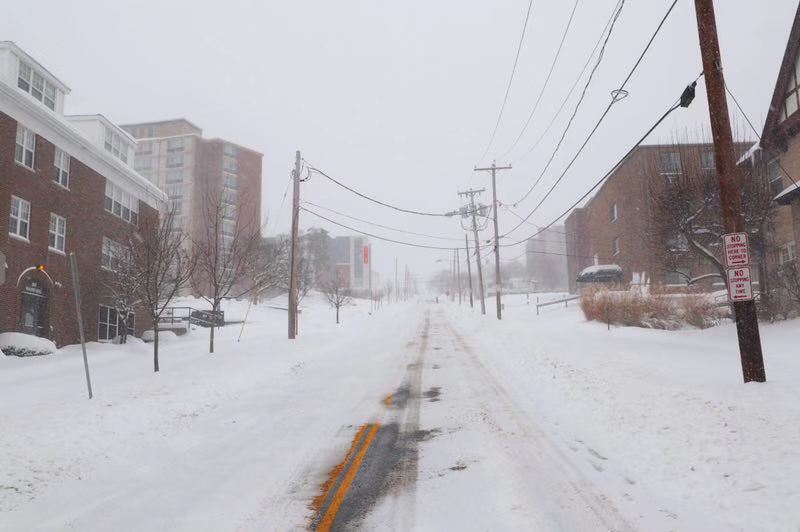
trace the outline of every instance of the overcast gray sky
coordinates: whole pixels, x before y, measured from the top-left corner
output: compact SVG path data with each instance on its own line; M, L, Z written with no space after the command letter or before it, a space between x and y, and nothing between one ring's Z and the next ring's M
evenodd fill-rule
M376 0L158 0L70 0L28 0L5 4L0 22L0 38L14 41L65 81L73 90L67 102L67 113L102 113L118 123L185 117L203 127L207 135L225 138L264 152L263 211L269 234L288 231L290 196L281 202L296 148L313 164L368 194L415 210L447 211L458 207L457 189L489 185L487 176L472 171L491 134L512 65L528 0L454 0L389 2ZM515 165L499 177L499 200L512 203L532 184L553 148L568 115L564 114L537 149L524 158L576 78L617 0L581 0L560 59L531 126L515 150L501 160L523 125L543 82L574 2L536 0L504 118L488 158ZM681 0L629 86L630 96L616 106L590 145L532 221L543 225L560 213L610 167L701 71L693 1ZM718 0L717 15L727 82L759 127L763 123L798 0ZM536 191L518 209L527 214L563 169L640 52L672 0L627 0L598 72L577 119L558 156ZM351 215L411 231L464 238L457 221L400 214L358 199L318 176L303 184L303 198ZM418 273L430 273L448 252L410 249L374 241L375 267L386 274L393 270L396 256ZM649 140L667 140L678 131L708 128L703 86L691 108L677 112ZM390 237L433 245L450 243L376 229L332 215L343 222ZM348 233L304 214L302 226L327 226L335 235ZM501 231L516 219L501 210ZM524 226L513 236L526 237L534 228ZM509 258L523 251L521 246L502 252Z

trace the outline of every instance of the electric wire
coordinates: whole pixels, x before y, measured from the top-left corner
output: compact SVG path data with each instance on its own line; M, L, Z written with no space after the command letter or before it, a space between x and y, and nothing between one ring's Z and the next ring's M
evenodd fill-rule
M344 189L362 198L372 202L397 211L417 215L435 217L448 217L453 216L449 213L435 213L403 208L376 199L360 192L332 177L318 168L315 167L309 163L309 170L324 177Z
M524 23L509 80L506 87L505 93L496 122L493 129L487 146L478 160L478 165L485 158L492 146L506 106L518 63L519 58L526 33L531 12L532 12L533 0L529 0Z
M549 84L552 75L561 53L568 34L573 22L575 13L581 0L576 0L571 11L567 24L563 33L558 47L554 57L550 65L548 73L543 84L532 109L522 129L514 141L509 149L505 152L501 158L505 159L510 154L520 141L526 131L538 109L542 98Z
M548 197L551 191L561 180L567 171L578 158L610 112L614 105L626 96L625 87L641 64L650 48L677 4L678 0L673 1L661 19L655 30L619 88L613 91L611 100L604 111L575 155L568 164L565 170L559 177L554 185L546 195ZM610 37L619 14L624 6L624 2L617 13L598 57L598 61L592 71L579 101L564 131L548 161L537 179L521 199L513 202L514 206L526 199L535 188L549 168L556 156L584 98L593 76L599 66L604 54L604 50Z
M303 200L302 203L346 218L380 228L407 234L416 236L420 236L435 239L460 242L464 239L454 237L440 236L410 231L380 224L346 214L310 201Z
M625 0L619 0L608 19L593 48L586 59L581 71L575 79L568 92L561 102L558 108L545 129L530 149L523 158L531 153L545 138L565 107L574 92L587 69L598 48L603 41L603 37L613 21L620 5Z
M587 191L576 201L572 204L561 214L545 225L539 228L536 233L518 241L507 244L499 244L500 247L509 247L522 244L541 234L571 212L577 206L606 181L631 155L660 124L671 114L676 110L681 107L680 100L669 107L653 124L609 170ZM532 211L525 219L526 222L533 213Z
M302 210L316 217L343 228L376 239L406 246L427 249L446 250L450 251L462 248L456 247L452 247L428 245L418 244L394 239L381 236L354 228L333 220L316 212L304 207L301 207Z

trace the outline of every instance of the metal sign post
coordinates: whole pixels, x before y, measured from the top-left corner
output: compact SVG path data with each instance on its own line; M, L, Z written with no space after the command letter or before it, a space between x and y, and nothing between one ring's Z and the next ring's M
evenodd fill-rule
M79 281L75 255L73 252L69 255L76 309L77 320L79 329L79 334L81 343L85 374L89 398L93 398L86 348L81 309Z

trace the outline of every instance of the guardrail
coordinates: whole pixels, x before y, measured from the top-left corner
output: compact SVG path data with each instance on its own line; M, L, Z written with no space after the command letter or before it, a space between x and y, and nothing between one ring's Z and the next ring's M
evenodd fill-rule
M567 298L562 299L543 303L536 303L536 315L538 316L540 313L539 308L543 307L564 303L566 309L568 306L568 302L580 299L580 296L572 296Z

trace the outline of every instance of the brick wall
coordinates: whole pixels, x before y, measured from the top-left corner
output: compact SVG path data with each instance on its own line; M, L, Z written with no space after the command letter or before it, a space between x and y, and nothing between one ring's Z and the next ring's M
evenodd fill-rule
M105 178L83 164L75 157L71 157L69 190L53 182L54 144L38 135L36 139L34 171L15 163L14 156L17 122L0 112L0 247L7 259L6 282L0 286L0 332L18 331L20 318L21 288L28 279L27 275L38 277L48 292L49 321L45 335L60 345L79 342L72 287L67 254L75 251L81 283L83 320L87 340L96 340L98 336L98 306L107 300L102 281L101 256L103 236L127 243L129 233L136 228L104 210ZM30 242L24 242L9 235L10 206L12 194L31 203ZM52 212L67 219L65 254L48 249L50 216ZM55 286L40 272L28 273L17 288L16 279L26 268L43 262ZM151 325L143 313L136 312L136 330L138 334ZM157 217L157 211L140 201L139 207L140 217Z

